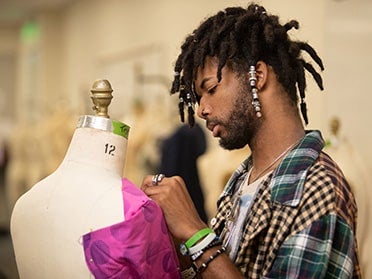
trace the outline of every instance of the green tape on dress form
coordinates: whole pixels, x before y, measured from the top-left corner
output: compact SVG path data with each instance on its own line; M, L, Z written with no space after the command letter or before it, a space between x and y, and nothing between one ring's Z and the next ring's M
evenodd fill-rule
M113 128L113 133L124 137L127 139L128 139L129 132L130 128L129 126L123 123L118 121L112 120Z

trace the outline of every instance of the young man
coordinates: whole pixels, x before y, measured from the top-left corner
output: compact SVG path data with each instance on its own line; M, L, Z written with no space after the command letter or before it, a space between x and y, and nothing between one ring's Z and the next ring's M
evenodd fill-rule
M291 40L286 31L299 26L297 20L281 25L277 16L269 15L263 7L251 3L248 8L228 8L207 19L186 39L176 63L172 93L179 92L181 116L183 120L183 107L187 107L189 124L193 125L194 103L198 104L198 115L206 121L206 126L219 140L222 147L230 150L241 148L248 144L252 152L231 177L218 201L217 215L211 220L210 229L200 219L180 177L149 176L144 179L142 189L162 207L168 226L174 238L181 241L181 254L191 258L190 268L184 270L183 275L189 278L200 274L204 278L358 278L360 274L355 236L356 222L356 204L350 188L341 171L333 160L321 151L325 144L319 131L305 131L297 104L300 96L300 109L303 120L307 124L305 97L305 70L309 71L322 90L322 79L313 66L301 56L305 50L323 71L322 61L311 46L304 42Z

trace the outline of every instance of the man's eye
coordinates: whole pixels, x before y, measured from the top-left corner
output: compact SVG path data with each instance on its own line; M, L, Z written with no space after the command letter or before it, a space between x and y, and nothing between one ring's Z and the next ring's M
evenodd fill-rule
M218 84L216 84L214 85L209 88L208 88L207 92L210 94L211 94L215 93L216 87L217 89Z

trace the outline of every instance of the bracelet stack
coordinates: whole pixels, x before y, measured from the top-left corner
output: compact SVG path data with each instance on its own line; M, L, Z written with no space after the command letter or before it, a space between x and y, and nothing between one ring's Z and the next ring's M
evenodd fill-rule
M203 272L207 268L208 264L224 252L225 252L225 247L220 248L203 263L198 267L195 262L199 258L203 255L205 251L209 250L210 248L223 244L219 238L214 231L209 228L205 228L200 230L184 243L180 243L180 251L182 255L186 256L190 256L193 263L191 267L183 271L182 272L182 278L190 279L195 277L199 273Z
M180 244L180 253L185 256L188 255L190 255L190 253L189 249L193 247L194 245L205 237L212 233L214 233L212 229L208 228L204 228L196 233L185 242ZM208 245L209 243L205 244Z
M204 271L207 268L208 264L224 252L225 252L225 247L222 247L219 249L204 262L203 262L199 268L197 268L196 273L200 273Z
M211 242L206 246L201 249L198 250L193 253L191 253L190 257L192 261L194 261L198 259L204 252L211 248L222 244L222 242L218 236L215 236L214 240Z

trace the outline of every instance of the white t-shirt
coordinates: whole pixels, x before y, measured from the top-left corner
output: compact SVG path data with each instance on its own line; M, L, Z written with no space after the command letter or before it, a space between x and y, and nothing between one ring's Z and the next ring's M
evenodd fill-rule
M256 180L249 184L248 183L252 168L246 175L237 193L235 194L240 195L240 199L237 214L238 214L234 222L230 224L230 235L228 236L228 240L226 244L227 252L230 259L235 260L243 232L246 219L252 203L255 197L261 183L271 172L268 173Z

